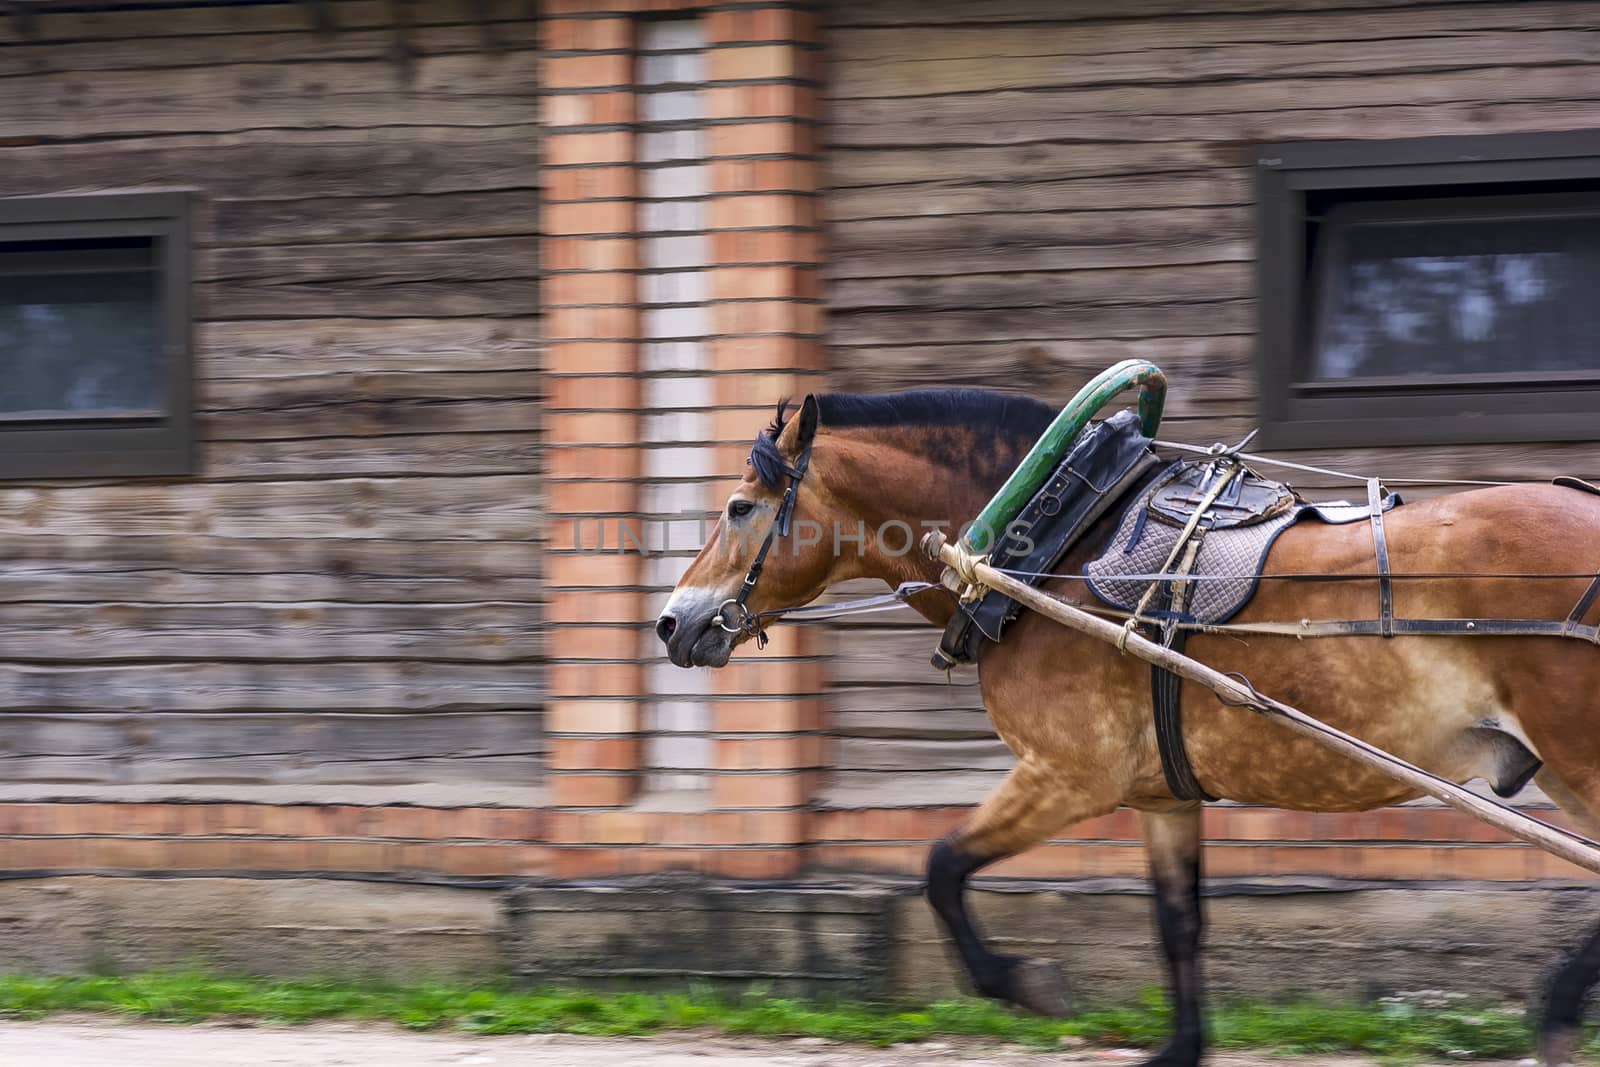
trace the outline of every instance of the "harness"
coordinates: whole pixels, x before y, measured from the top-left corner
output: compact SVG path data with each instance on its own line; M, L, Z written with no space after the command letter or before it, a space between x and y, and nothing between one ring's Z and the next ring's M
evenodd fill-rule
M1238 512L1231 521L1252 521L1258 514L1277 510L1270 501L1248 500L1246 471L1235 450L1208 450L1213 463L1174 516L1186 518L1165 563L1156 573L1120 574L1114 577L1148 583L1133 611L1088 607L1091 613L1122 618L1125 634L1136 629L1180 655L1190 633L1288 634L1300 637L1425 635L1562 636L1600 644L1600 627L1581 622L1600 595L1598 574L1566 619L1403 619L1394 616L1392 586L1396 578L1492 577L1488 575L1391 574L1383 520L1386 509L1399 501L1368 478L1366 507L1354 506L1350 517L1319 514L1324 521L1367 521L1372 529L1379 587L1379 610L1377 619L1249 623L1206 622L1189 614L1199 582L1238 580L1239 574L1197 572L1200 548L1218 525L1231 525L1221 512ZM1013 550L1008 536L994 552L1002 571L1036 584L1047 578L1074 578L1095 584L1093 575L1051 574L1049 570L1087 525L1118 500L1126 486L1149 470L1149 443L1128 413L1096 426L1023 512L1024 524L1042 543L1028 541L1029 551ZM782 617L824 618L897 608L914 595L939 587L931 582L906 582L888 594L843 603L754 612L748 607L776 539L790 534L799 487L809 469L812 447L809 443L792 464L780 467L788 481L771 524L735 596L723 601L712 621L726 632L751 635L760 649L767 645L766 622ZM1170 792L1183 801L1214 801L1195 775L1184 745L1180 678L1168 669L1151 666L1152 713L1162 771ZM987 595L958 609L934 663L943 668L975 660L981 643L997 639L1022 606L997 591ZM1104 452L1105 482L1085 476L1094 451ZM1310 575L1262 575L1258 563L1249 579L1316 579ZM1595 494L1600 490L1576 479L1560 478L1555 483ZM1063 508L1066 487L1081 485L1080 499ZM1285 486L1252 477L1250 483L1291 495ZM1319 580L1372 580L1373 575L1344 575ZM1141 499L1154 502L1165 478ZM1149 510L1137 501L1128 514Z
M755 589L770 551L778 536L788 536L799 487L808 469L813 445L808 441L792 466L784 465L781 470L790 478L770 527L748 570L737 595L722 602L713 622L727 633L744 633L754 638L758 649L763 649L769 640L762 619L783 613L753 613L746 604ZM734 618L729 625L729 605L733 606Z
M1051 475L1003 531L994 531L998 541L987 557L991 565L1010 572L1043 572L1051 569L1094 523L1106 514L1159 463L1149 449L1151 439L1143 433L1139 418L1130 410L1086 427ZM959 664L976 663L985 644L1000 642L1007 628L1021 615L1022 605L1004 595L988 592L964 601L947 626L932 660L935 669L947 670Z

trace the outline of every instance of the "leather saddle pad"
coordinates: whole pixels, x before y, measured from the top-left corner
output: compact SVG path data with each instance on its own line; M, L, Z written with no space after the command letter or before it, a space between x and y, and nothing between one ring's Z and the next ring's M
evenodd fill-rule
M1203 520L1206 530L1218 530L1251 525L1272 520L1295 506L1297 502L1294 494L1287 485L1262 478L1247 471L1236 476L1210 506ZM1151 517L1181 526L1186 525L1219 473L1214 464L1203 460L1182 463L1153 487L1146 502Z
M1260 486L1246 485L1240 499L1266 509L1247 512L1241 502L1208 511L1218 516L1218 526L1211 527L1209 518L1202 519L1203 538L1193 573L1202 577L1191 594L1184 621L1220 624L1234 615L1253 597L1266 556L1278 535L1299 518L1299 509L1291 491L1275 482ZM1085 567L1090 591L1109 606L1128 612L1136 611L1150 586L1166 584L1138 577L1162 572L1198 500L1183 511L1169 503L1159 510L1157 502L1165 487L1159 487L1137 500L1124 513L1104 553ZM1193 486L1201 472L1184 472L1180 485ZM1146 614L1159 619L1161 612L1147 610Z

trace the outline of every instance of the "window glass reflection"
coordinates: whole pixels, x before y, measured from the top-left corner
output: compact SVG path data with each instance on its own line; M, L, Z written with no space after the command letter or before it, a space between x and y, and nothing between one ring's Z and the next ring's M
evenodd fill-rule
M1543 373L1600 370L1600 304L1595 287L1600 275L1600 217L1545 218L1446 219L1423 222L1330 221L1334 246L1344 253L1328 265L1310 369L1313 381L1376 377Z
M116 249L115 265L105 266L108 256L98 249L80 249L33 255L7 255L0 259L0 381L0 417L160 415L161 408L160 348L161 340L157 278L153 260L148 267L128 264L127 249Z

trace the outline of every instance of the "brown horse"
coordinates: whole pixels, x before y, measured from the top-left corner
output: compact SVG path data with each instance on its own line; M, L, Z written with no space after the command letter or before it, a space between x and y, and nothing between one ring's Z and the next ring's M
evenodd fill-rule
M749 633L723 628L763 542L772 545L747 594L751 612L809 603L835 582L866 576L889 582L937 581L940 568L912 549L906 528L953 530L977 514L1056 413L1038 402L986 392L926 391L886 396L808 395L796 419L779 419L755 441L748 470L707 543L673 593L656 629L675 665L721 667ZM979 665L984 707L1018 761L1003 783L929 858L927 893L978 992L1052 1015L1068 1011L1055 964L1000 955L988 948L963 906L965 881L978 869L1043 842L1068 825L1128 806L1140 811L1175 1010L1175 1035L1152 1063L1196 1065L1204 1045L1198 968L1200 808L1174 799L1162 773L1150 710L1150 671L1138 659L1026 613L999 645L989 646ZM1420 766L1459 782L1480 778L1507 787L1538 766L1537 782L1585 829L1600 830L1600 648L1550 637L1237 638L1196 634L1185 651L1220 670L1243 672L1259 689ZM1406 505L1386 520L1393 572L1572 573L1600 571L1600 497L1556 486L1521 485L1470 491ZM1213 796L1252 804L1311 811L1360 811L1414 798L1398 783L1186 683L1181 697L1188 753L1198 781ZM1487 578L1395 583L1395 616L1454 618L1565 618L1589 584L1582 579L1533 581ZM1374 575L1374 543L1365 524L1289 527L1269 553L1267 574ZM1235 622L1375 617L1377 580L1316 583L1266 582ZM1540 1025L1541 1053L1549 1064L1565 1062L1576 1048L1584 999L1600 977L1599 929L1552 980ZM954 613L952 597L936 588L913 597L913 608L939 626ZM1058 569L1075 574L1113 532L1106 519ZM1088 598L1080 582L1057 581L1046 588L1070 601ZM776 522L786 489L797 482L792 525Z

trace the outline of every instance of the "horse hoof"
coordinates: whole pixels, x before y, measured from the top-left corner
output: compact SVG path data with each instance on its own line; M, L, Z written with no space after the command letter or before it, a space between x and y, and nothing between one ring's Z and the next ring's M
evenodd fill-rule
M1065 982L1058 964L1053 961L1041 959L1022 959L1017 962L1009 974L1009 1000L1019 1006L1040 1015L1053 1018L1068 1018L1071 1013Z
M1539 1037L1539 1058L1544 1067L1568 1067L1575 1063L1581 1039L1581 1028L1573 1025L1554 1025L1543 1030Z
M1170 1042L1154 1056L1144 1061L1139 1067L1196 1067L1201 1063L1203 1052L1201 1041L1179 1037Z

